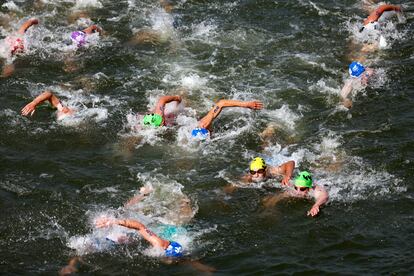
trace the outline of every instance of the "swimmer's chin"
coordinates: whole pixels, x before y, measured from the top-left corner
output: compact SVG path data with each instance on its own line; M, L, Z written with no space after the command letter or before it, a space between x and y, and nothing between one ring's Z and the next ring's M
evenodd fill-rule
M261 182L265 181L265 178L263 177L260 177L256 178L252 178L252 182L258 183Z

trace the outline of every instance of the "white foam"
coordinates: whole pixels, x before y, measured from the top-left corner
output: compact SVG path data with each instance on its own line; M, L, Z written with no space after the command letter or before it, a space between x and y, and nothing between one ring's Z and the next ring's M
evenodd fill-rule
M3 8L6 8L11 11L19 12L23 12L21 8L16 5L13 1L9 1L3 4L2 5Z
M169 33L173 32L173 24L174 20L171 14L170 14L166 12L162 9L156 9L151 15L150 13L150 18L152 29L164 33Z
M213 23L210 21L204 21L197 24L193 24L191 28L192 28L192 38L203 39L203 42L213 42L212 38L213 38L218 35L217 34L217 25Z
M191 73L187 75L182 77L180 81L181 86L183 86L192 89L199 89L206 85L208 79L202 78L198 75L194 73Z
M88 8L103 8L103 7L102 3L98 0L76 0L75 7L74 5L73 9L79 9L77 10Z
M287 127L292 131L295 129L296 121L298 121L302 116L297 114L290 109L288 105L284 104L281 108L273 110L267 110L261 111L272 120L276 121L281 123Z

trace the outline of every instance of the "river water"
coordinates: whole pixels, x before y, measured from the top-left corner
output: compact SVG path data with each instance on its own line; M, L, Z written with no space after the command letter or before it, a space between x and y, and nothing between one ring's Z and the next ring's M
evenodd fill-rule
M82 255L80 272L106 274L200 274L199 270L188 263L168 264L156 256L141 239L131 244L91 251L84 242L103 234L93 228L93 219L102 215L123 218L139 218L149 225L173 223L170 204L182 196L191 199L194 216L176 236L186 249L186 258L214 268L217 274L228 275L253 274L409 274L414 271L413 178L414 132L411 128L414 117L414 78L413 12L406 12L403 18L388 18L381 31L387 42L383 49L362 56L357 49L366 38L357 32L368 13L361 1L315 0L274 1L270 0L202 1L181 0L173 2L175 8L168 14L156 0L134 1L83 0L1 1L2 38L8 35L30 17L39 18L40 24L29 29L25 39L26 53L15 60L16 69L12 77L0 79L0 204L1 208L0 273L5 274L56 274L73 256ZM299 170L310 170L316 182L328 190L331 199L319 216L312 218L305 216L313 203L305 200L284 200L270 208L263 204L264 197L283 192L277 180L229 191L226 187L231 183L238 187L240 176L247 172L249 160L260 155L271 165L294 159ZM144 113L154 105L158 96L180 94L186 102L173 127L159 129L135 130L136 113ZM220 98L263 101L265 109L258 111L236 108L224 110L215 123L212 140L200 143L189 140L189 128ZM354 106L349 110L340 105L339 92L348 75L347 66L356 55L365 59L364 63L378 72L369 86L353 94ZM58 122L53 110L45 105L39 108L32 118L21 117L20 109L45 89L51 89L65 104L77 109L77 116ZM99 24L106 33L100 38L93 34L87 47L77 50L70 43L69 34L93 23ZM144 184L156 190L135 212L122 207ZM141 44L131 43L131 37L143 30L156 33ZM275 131L266 142L259 134L270 125ZM408 9L412 3L393 1ZM78 19L80 14L90 19Z

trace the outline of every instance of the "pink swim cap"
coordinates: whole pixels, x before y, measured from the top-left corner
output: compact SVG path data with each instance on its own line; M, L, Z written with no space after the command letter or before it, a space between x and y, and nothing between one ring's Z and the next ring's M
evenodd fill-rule
M75 31L71 33L71 37L72 41L76 43L78 47L84 46L86 43L86 34L82 31Z

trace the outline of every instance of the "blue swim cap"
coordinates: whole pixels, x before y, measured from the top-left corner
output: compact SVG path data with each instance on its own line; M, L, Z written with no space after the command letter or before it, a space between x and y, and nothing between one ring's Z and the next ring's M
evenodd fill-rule
M179 243L172 241L171 240L169 245L165 250L165 255L168 257L181 257L183 256L182 251L182 247Z
M360 63L355 61L349 65L349 73L351 76L352 77L357 78L365 71L365 67Z
M194 129L193 129L191 133L192 137L197 138L206 139L208 137L209 131L205 128L196 128Z

